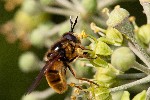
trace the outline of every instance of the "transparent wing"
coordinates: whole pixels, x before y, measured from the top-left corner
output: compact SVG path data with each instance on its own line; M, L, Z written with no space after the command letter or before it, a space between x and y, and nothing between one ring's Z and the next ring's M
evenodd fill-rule
M50 61L48 61L44 67L42 69L35 79L35 80L29 88L26 94L26 95L29 94L38 86L44 75L46 70L48 70L50 66L52 66L54 62L58 60L60 57L60 55L56 55L58 56L54 57L54 59Z

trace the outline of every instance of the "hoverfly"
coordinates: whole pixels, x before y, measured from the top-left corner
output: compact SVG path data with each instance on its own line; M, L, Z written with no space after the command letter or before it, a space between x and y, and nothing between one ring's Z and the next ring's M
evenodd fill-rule
M54 44L51 48L46 54L44 58L47 58L45 59L46 63L45 66L43 68L37 76L35 80L28 90L27 93L28 94L32 92L37 86L40 82L43 76L45 75L47 81L50 87L54 89L55 91L56 92L60 94L64 93L67 89L68 85L66 81L65 75L66 77L66 72L67 68L68 68L76 79L87 81L97 85L97 84L91 81L84 78L77 78L75 73L71 66L68 64L70 63L74 60L79 57L85 57L86 54L82 54L78 52L78 49L80 49L84 50L85 49L82 45L81 47L81 42L79 38L74 34L73 30L77 22L78 16L76 17L74 24L71 20L71 18L70 17L71 29L69 32L64 33L60 40Z

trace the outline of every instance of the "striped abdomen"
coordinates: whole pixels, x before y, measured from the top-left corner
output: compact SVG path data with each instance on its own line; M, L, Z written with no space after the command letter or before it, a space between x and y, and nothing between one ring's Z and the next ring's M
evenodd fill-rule
M50 67L49 70L47 70L45 74L46 78L47 81L50 87L54 89L57 93L61 94L65 92L67 89L67 85L66 81L65 74L64 66L62 61L57 61L55 62L54 62L53 66L48 66Z

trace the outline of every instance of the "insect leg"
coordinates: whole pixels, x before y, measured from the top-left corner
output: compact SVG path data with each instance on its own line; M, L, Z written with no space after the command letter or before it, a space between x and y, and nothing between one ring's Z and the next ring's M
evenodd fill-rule
M78 48L81 48L83 50L90 50L85 48L85 47L78 43L77 43L74 45Z
M77 50L78 53L79 51L78 55L80 55L77 57L82 58L92 59L90 60L95 59L98 57L95 57L93 58L88 55L88 51L87 53L86 50L89 51L93 51L91 50L86 48L80 44L76 43L75 45ZM81 53L82 51L79 50L85 50L85 52Z
M82 87L78 85L77 85L74 83L69 83L71 84L67 84L71 87L75 87L79 89L80 90L82 90Z
M78 78L75 73L71 66L66 63L65 62L65 66L67 66L75 78L79 80L86 81L88 82L96 85L99 86L98 84L85 78Z

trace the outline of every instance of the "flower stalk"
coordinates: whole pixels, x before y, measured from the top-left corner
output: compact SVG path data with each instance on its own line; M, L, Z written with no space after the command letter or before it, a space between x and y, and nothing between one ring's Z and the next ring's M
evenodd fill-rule
M150 75L148 75L148 76L133 82L122 85L117 87L111 88L110 89L111 92L114 92L127 89L136 85L138 85L150 82Z
M141 5L143 6L144 12L146 14L147 20L147 24L150 24L150 0L139 0Z
M133 63L133 68L134 68L143 72L147 74L148 76L150 74L150 70L146 67L144 65L140 64L139 63L135 61L134 65Z
M144 57L140 51L136 49L136 47L130 42L128 42L128 44L129 48L141 59L150 69L150 63L148 59L147 61L146 57ZM144 55L147 56L149 55ZM147 58L149 59L149 57ZM145 54L145 53L144 52L144 54Z
M128 79L126 80L131 79L136 79L143 78L147 76L145 73L132 73L134 74L130 73L132 74L125 74L117 75L116 78L119 79L125 79L123 80Z

